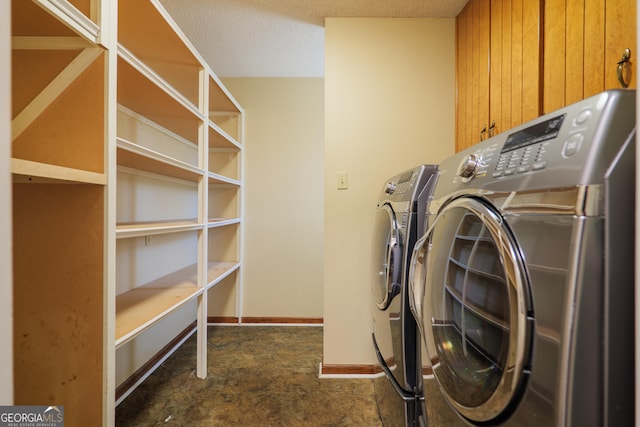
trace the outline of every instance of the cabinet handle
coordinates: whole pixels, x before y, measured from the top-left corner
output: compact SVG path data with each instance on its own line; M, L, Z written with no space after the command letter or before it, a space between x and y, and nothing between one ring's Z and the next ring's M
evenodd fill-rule
M494 119L489 127L489 137L491 137L495 135L496 125L495 121Z
M620 83L623 88L627 88L630 84L625 81L623 74L623 68L625 63L629 63L631 54L631 50L627 47L624 51L620 61L617 64L617 77Z
M487 131L487 128L486 123L485 125L480 132L480 141L482 141L486 138L484 138Z

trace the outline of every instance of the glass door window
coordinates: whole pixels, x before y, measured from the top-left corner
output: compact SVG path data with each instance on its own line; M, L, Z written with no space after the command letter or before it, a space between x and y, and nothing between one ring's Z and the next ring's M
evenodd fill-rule
M379 309L384 310L389 306L394 296L400 292L402 273L402 245L401 236L395 214L393 210L389 205L385 204L379 208L375 220L372 255L373 256L374 276L372 279L372 288L375 302Z
M528 347L527 317L530 313L526 277L515 241L500 216L483 201L472 198L461 198L450 203L439 213L422 244L416 250L415 260L426 264L416 269L424 273L412 288L423 286L420 316L435 375L445 396L462 415L474 421L489 421L500 415L514 398L522 381Z

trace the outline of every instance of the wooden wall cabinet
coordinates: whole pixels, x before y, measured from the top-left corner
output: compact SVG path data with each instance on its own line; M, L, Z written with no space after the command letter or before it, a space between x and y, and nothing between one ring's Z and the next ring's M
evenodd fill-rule
M148 330L159 330L158 350L174 338L157 325L190 304L198 338L196 375L206 377L206 332L209 300L216 297L213 289L223 281L240 294L242 215L242 164L243 110L179 29L158 0L12 0L12 141L11 164L13 181L14 353L15 404L64 405L66 425L114 424L117 353L124 351Z
M480 141L488 133L490 104L490 82L489 78L490 68L490 22L491 4L490 0L471 0L460 13L456 20L456 91L457 95L456 104L456 150L459 151Z
M631 52L630 63L624 65L622 69L623 79L634 89L636 85L635 67L638 55L636 48L636 12L637 4L636 0L613 0L573 1L545 0L544 53L544 104L543 113L550 112L608 89L622 87L617 76L618 64L625 49L629 48Z
M627 47L631 52L630 61L622 66L622 76L632 89L637 85L634 73L636 61L636 0L630 0L471 0L456 18L456 81L457 89L456 112L456 151L460 151L477 143L482 139L510 129L534 118L608 89L622 87L617 76L618 63Z
M498 133L538 116L540 112L541 49L542 43L540 26L541 20L541 0L471 0L456 18L456 83L457 87L456 116L456 151L460 151Z

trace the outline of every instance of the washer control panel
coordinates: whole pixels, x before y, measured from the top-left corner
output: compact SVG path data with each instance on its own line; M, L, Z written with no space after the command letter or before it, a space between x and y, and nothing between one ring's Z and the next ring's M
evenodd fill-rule
M419 170L410 170L400 175L396 176L386 183L383 192L396 199L410 198L413 193L413 189L419 174Z
M451 156L440 163L433 200L471 190L507 192L584 185L601 184L612 164L619 160L620 153L632 144L636 121L635 90L616 89L603 92L532 120L509 131L503 132Z
M635 91L612 90L591 97L517 127L511 131L499 134L445 161L441 166L443 180L449 180L454 185L480 181L477 185L495 184L497 188L516 185L540 187L590 182L597 178L615 155L618 146L627 139L635 124ZM518 185L513 182L520 178Z
M561 127L566 116L565 113L511 134L507 138L502 148L498 159L492 172L492 177L495 178L533 171L541 170L546 168L548 162L547 158L550 141L558 137ZM572 144L574 155L579 148L579 144Z

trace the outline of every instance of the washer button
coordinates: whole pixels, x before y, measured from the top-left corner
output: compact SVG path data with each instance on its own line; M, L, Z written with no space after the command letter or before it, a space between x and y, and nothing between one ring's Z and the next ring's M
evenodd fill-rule
M547 163L546 161L541 161L533 164L532 168L534 171L543 169L546 167Z
M581 143L583 139L583 134L577 133L568 138L565 142L563 148L562 153L564 157L570 157L576 154L580 148Z
M589 110L585 110L581 112L580 112L574 121L575 125L581 125L588 121L591 116L591 111Z

